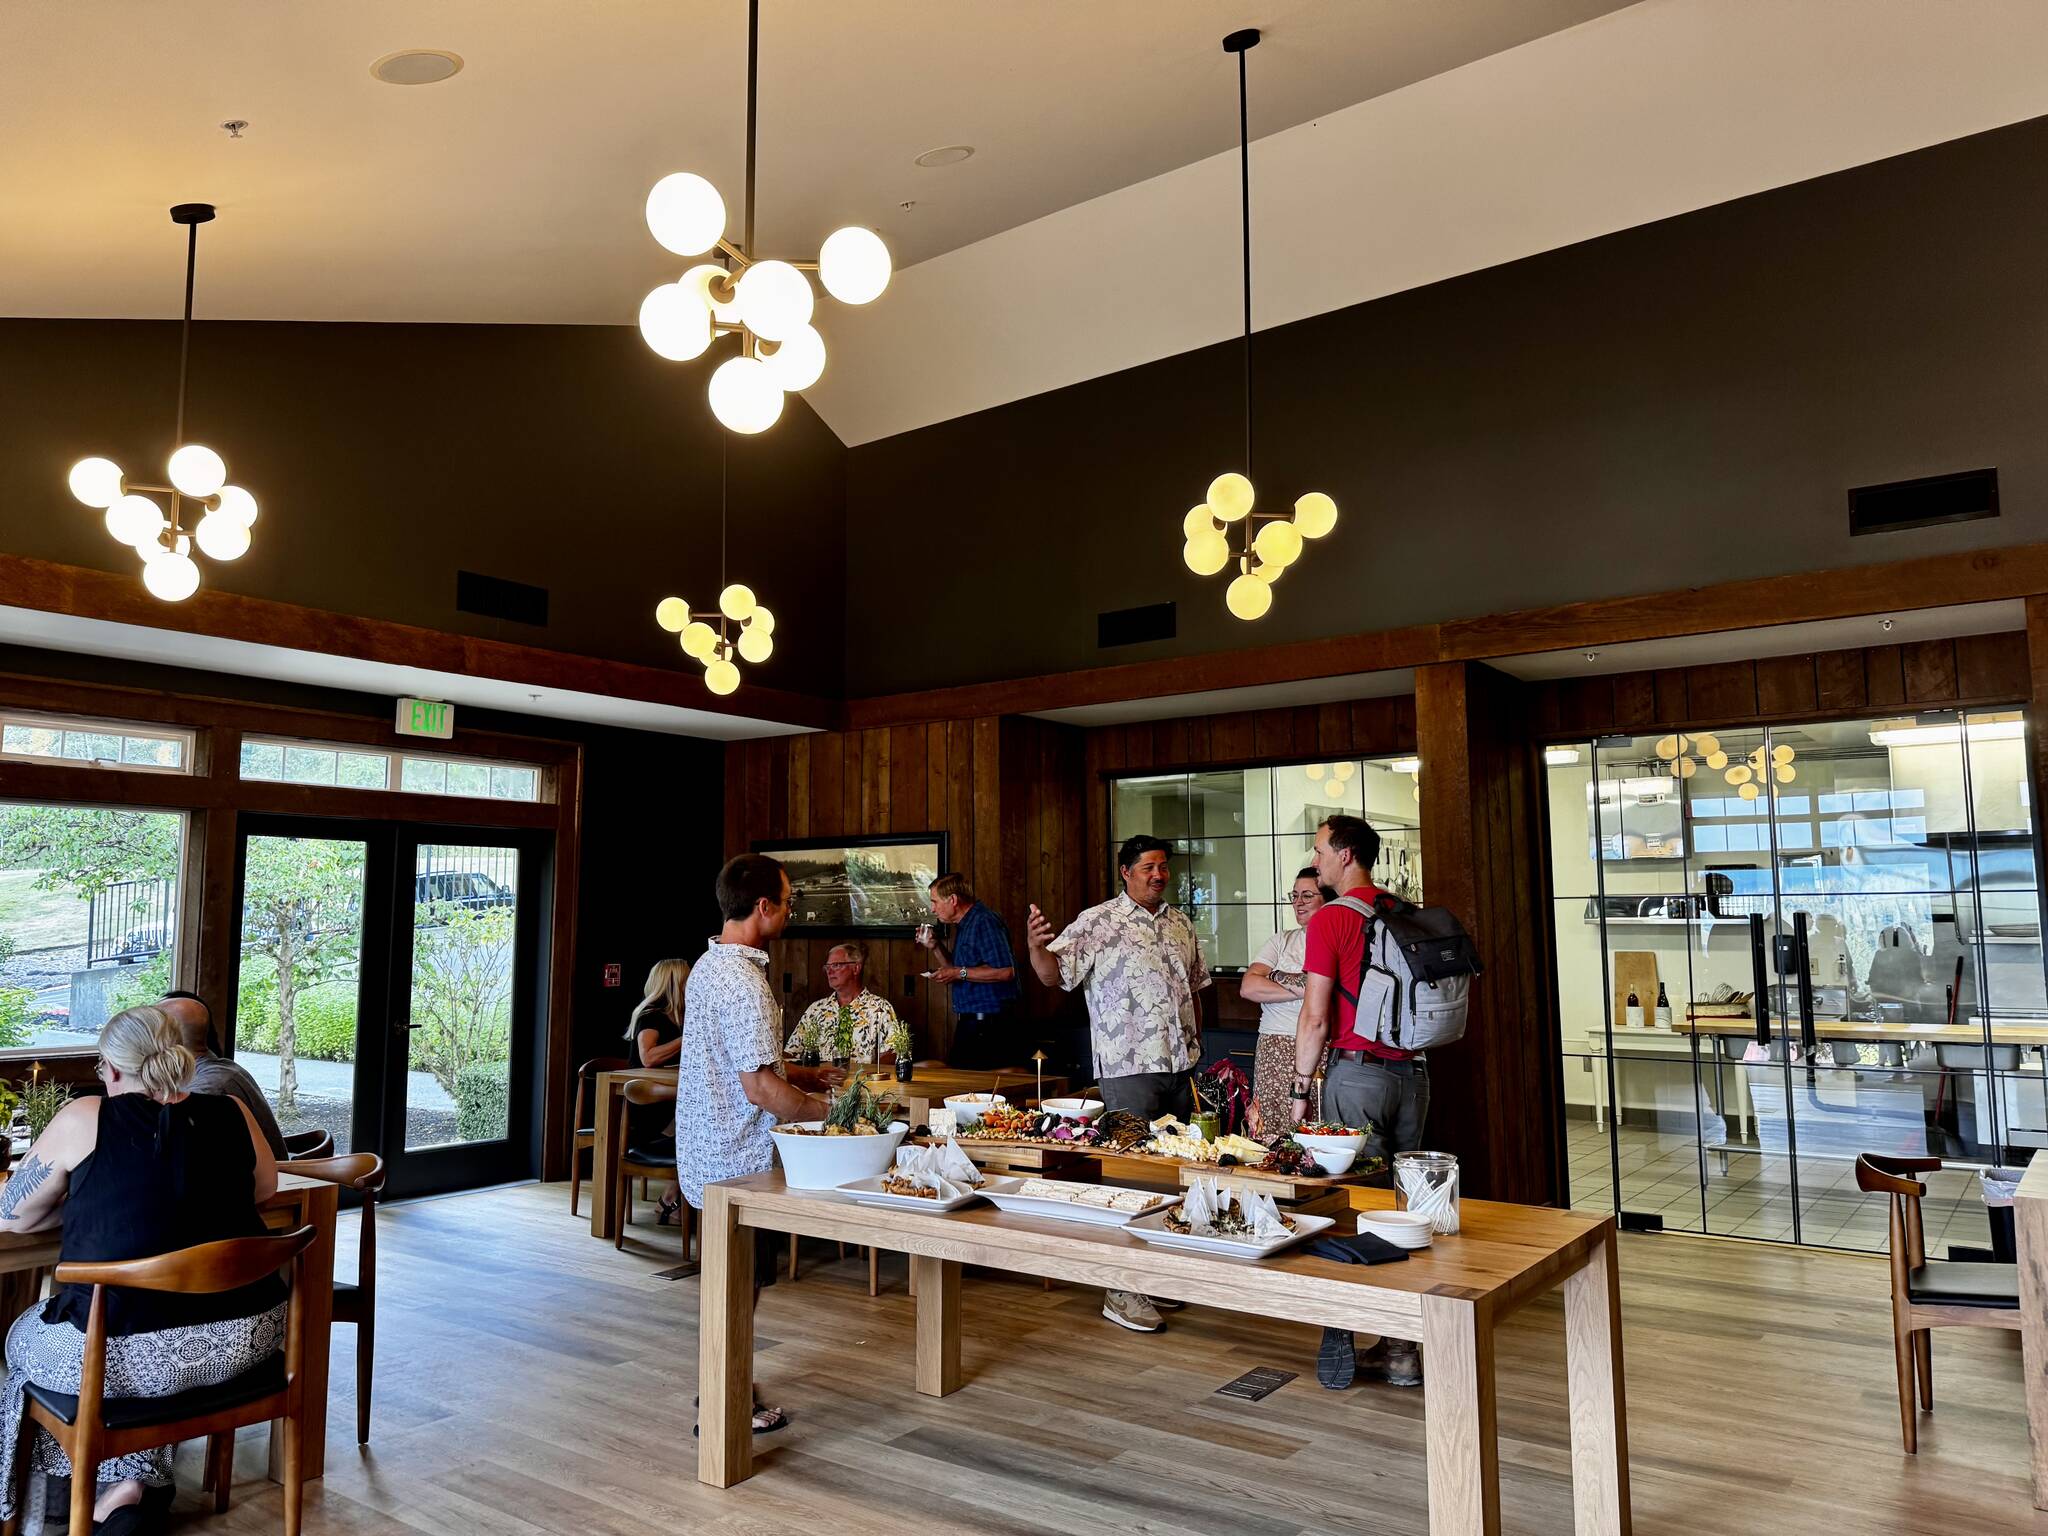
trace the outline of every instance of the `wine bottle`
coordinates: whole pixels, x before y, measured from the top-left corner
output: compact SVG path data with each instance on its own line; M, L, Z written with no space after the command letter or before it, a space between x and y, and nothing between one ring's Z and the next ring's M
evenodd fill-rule
M1672 1011L1665 984L1660 979L1654 1012L1654 1023L1659 1030L1669 1030L1672 1026Z
M1626 997L1625 1010L1625 1027L1629 1029L1640 1029L1644 1027L1644 1019L1642 1005L1636 992L1632 987Z

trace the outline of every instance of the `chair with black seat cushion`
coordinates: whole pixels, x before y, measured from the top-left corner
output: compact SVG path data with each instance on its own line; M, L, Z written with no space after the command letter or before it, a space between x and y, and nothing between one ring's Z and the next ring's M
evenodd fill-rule
M288 1159L295 1161L331 1157L334 1152L335 1145L331 1131L318 1128L283 1137Z
M631 1224L635 1202L632 1187L632 1179L673 1178L676 1172L676 1152L673 1140L646 1146L634 1146L629 1139L620 1150L616 1182L620 1192L620 1220L614 1247L622 1250L625 1228ZM643 1106L660 1103L675 1104L677 1088L673 1082L635 1078L624 1084L623 1097L628 1106ZM693 1230L692 1211L687 1201L679 1201L677 1213L685 1261L690 1258Z
M356 1192L361 1202L356 1280L334 1282L332 1321L356 1326L357 1332L357 1413L359 1445L368 1443L373 1379L376 1288L375 1209L387 1179L384 1160L372 1154L355 1154L280 1164L278 1171L321 1180Z
M592 1178L596 1176L594 1089L596 1076L604 1072L627 1070L633 1065L622 1057L601 1057L588 1060L578 1068L572 1131L571 1167L571 1216L577 1215L580 1195L582 1153L591 1150L593 1159Z
M60 1264L55 1283L93 1287L82 1356L79 1393L67 1394L28 1384L14 1463L18 1511L29 1466L28 1439L41 1427L63 1448L73 1467L68 1530L91 1531L96 1488L92 1470L108 1459L188 1439L207 1438L207 1460L217 1513L228 1509L235 1430L244 1426L281 1420L283 1439L284 1528L287 1536L299 1536L303 1501L303 1366L307 1347L304 1296L304 1254L316 1235L307 1225L285 1234L220 1241L137 1260ZM215 1294L242 1288L288 1267L291 1274L284 1353L224 1383L161 1398L105 1399L108 1288L187 1294Z
M1866 1153L1857 1157L1856 1176L1859 1189L1889 1196L1889 1252L1895 1356L1904 1448L1909 1453L1917 1453L1916 1382L1921 1410L1933 1411L1931 1329L1955 1325L2020 1329L2016 1265L1936 1260L1926 1257L1921 1202L1927 1187L1913 1175L1939 1171L1945 1164L1935 1157L1906 1158Z

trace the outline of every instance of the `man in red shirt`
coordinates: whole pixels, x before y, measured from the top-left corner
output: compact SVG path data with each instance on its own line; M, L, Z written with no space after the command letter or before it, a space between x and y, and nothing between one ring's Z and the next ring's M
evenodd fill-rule
M1364 956L1366 919L1348 906L1327 902L1308 922L1305 956L1306 989L1297 1027L1295 1070L1290 1092L1292 1118L1299 1124L1307 1112L1312 1081L1327 1044L1331 1051L1322 1100L1325 1119L1370 1130L1360 1159L1419 1147L1429 1104L1429 1082L1423 1056L1388 1047L1357 1033L1355 1000ZM1377 832L1361 818L1336 814L1318 827L1314 861L1322 883L1369 906L1382 894L1370 877L1381 844ZM1419 1347L1414 1342L1383 1339L1359 1362L1350 1333L1326 1328L1318 1362L1318 1381L1333 1390L1350 1386L1360 1364L1396 1385L1413 1386L1422 1383Z

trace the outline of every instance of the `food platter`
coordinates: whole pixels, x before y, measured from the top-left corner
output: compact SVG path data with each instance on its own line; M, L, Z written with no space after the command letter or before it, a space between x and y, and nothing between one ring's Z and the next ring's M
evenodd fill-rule
M1063 1187L1078 1191L1103 1191L1113 1195L1136 1197L1147 1203L1140 1209L1119 1210L1105 1205L1082 1203L1081 1198L1061 1198L1022 1193L1026 1186L1053 1182L1049 1181L1011 1178L990 1180L979 1193L1005 1212L1104 1226L1126 1226L1142 1216L1161 1215L1179 1202L1180 1197L1147 1190L1126 1189L1116 1186L1072 1184Z
M840 1185L838 1191L859 1204L932 1213L943 1213L957 1210L981 1198L984 1191L980 1188L968 1190L951 1199L929 1198L891 1193L883 1187L887 1174Z
M1288 1212L1286 1219L1292 1223L1292 1230L1265 1240L1172 1232L1164 1223L1169 1212L1159 1210L1130 1221L1124 1229L1131 1235L1154 1245L1211 1255L1250 1259L1265 1258L1322 1232L1334 1225L1334 1217Z

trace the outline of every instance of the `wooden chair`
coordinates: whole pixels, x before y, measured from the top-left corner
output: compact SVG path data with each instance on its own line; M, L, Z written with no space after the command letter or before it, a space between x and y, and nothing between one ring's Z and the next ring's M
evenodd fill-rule
M629 1069L632 1064L622 1057L601 1057L588 1060L578 1068L576 1096L572 1122L571 1177L571 1216L578 1214L581 1177L581 1159L584 1151L594 1149L596 1135L594 1106L589 1098L598 1073ZM593 1161L593 1178L596 1170Z
M621 1192L619 1229L615 1241L615 1249L622 1249L625 1229L631 1224L634 1204L631 1179L660 1177L665 1181L675 1176L676 1164L673 1151L659 1161L645 1154L652 1149L634 1149L628 1136L618 1155L617 1180ZM623 1097L628 1105L639 1106L660 1103L674 1104L677 1094L676 1084L654 1080L634 1079L624 1084ZM692 1213L687 1201L678 1201L678 1220L685 1260L690 1259L693 1227Z
M1927 1187L1912 1175L1940 1170L1944 1162L1936 1157L1899 1157L1865 1153L1858 1157L1855 1171L1859 1189L1889 1196L1889 1254L1896 1367L1904 1448L1908 1454L1917 1453L1915 1381L1921 1409L1932 1412L1931 1328L1969 1326L2020 1329L2016 1266L1926 1259L1921 1202Z
M331 1132L325 1129L315 1129L283 1137L288 1158L294 1161L327 1158L333 1155L335 1145Z
M373 1377L376 1288L375 1208L387 1180L383 1159L370 1153L280 1164L279 1171L333 1183L356 1192L362 1198L356 1280L334 1281L332 1321L357 1326L357 1421L359 1445L368 1443Z
M63 1394L31 1384L27 1387L14 1467L19 1510L28 1473L30 1436L41 1427L64 1449L73 1467L68 1530L91 1531L96 1488L93 1470L107 1459L188 1439L207 1438L206 1460L218 1514L229 1507L235 1429L249 1425L281 1420L283 1441L284 1524L286 1536L299 1536L303 1501L302 1370L307 1348L304 1296L304 1254L316 1235L313 1227L303 1226L287 1234L225 1240L138 1260L58 1265L55 1283L93 1286L78 1394ZM288 1266L291 1273L284 1354L226 1382L162 1398L105 1398L108 1288L184 1294L216 1294L249 1285ZM5 1528L13 1536L19 1517Z

